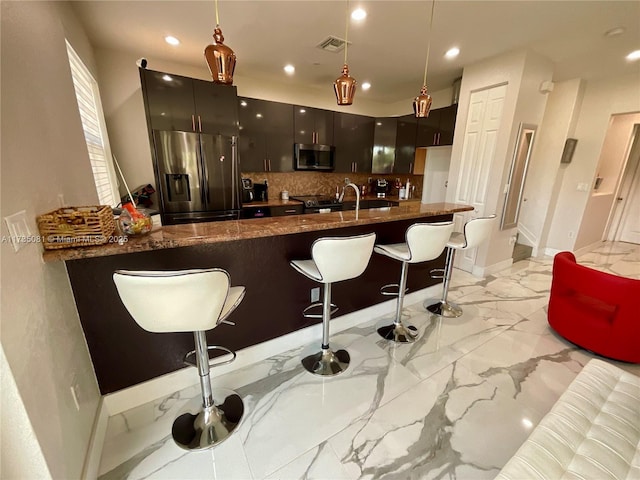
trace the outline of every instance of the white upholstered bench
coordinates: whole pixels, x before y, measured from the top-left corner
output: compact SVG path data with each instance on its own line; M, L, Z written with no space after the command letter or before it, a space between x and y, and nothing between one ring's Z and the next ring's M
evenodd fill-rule
M612 480L640 480L640 378L601 360L592 359L577 376L550 411L540 422L525 442L504 467L496 479L501 480L575 479Z

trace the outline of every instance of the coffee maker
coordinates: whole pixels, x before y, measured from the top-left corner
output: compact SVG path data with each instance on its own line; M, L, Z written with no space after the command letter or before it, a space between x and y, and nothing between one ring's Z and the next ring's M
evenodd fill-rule
M265 202L268 201L268 185L267 180L264 180L264 183L260 184L261 183L254 183L253 188L254 192L256 201L261 201Z
M252 180L248 178L242 178L242 203L249 203L253 201L255 196L254 193L254 189Z
M373 185L373 191L378 198L384 198L389 191L390 185L385 178L379 178L381 179L376 179Z

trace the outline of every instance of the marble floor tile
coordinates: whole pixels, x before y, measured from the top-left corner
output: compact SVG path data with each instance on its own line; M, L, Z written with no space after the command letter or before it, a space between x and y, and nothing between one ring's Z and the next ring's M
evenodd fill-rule
M297 458L277 471L267 476L267 480L301 479L308 480L351 480L356 478L349 474L336 455L328 442L323 442Z
M235 389L245 402L245 415L236 433L212 450L194 453L180 450L170 437L171 425L179 409L189 399L200 394L198 384L109 418L99 473L101 480L130 479L379 479L493 479L589 359L595 356L566 341L549 328L546 313L552 269L552 257L525 260L483 279L455 270L449 297L464 309L461 318L440 318L430 315L419 302L403 309L403 322L416 325L421 337L413 344L393 344L378 337L376 327L392 321L392 316L368 320L331 338L332 347L345 346L351 355L351 365L345 373L329 379L314 377L301 368L300 357L319 349L319 342L289 351L212 379L214 385ZM607 272L640 278L640 245L607 242L577 259L581 263ZM639 376L640 366L610 361Z

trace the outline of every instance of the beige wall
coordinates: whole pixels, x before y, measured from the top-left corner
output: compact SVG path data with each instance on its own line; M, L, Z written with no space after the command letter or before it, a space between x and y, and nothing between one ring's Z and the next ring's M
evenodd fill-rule
M578 141L572 162L566 166L559 191L556 206L550 226L546 246L550 252L562 250L574 250L590 244L595 237L590 233L578 241L577 236L584 222L583 233L598 228L601 234L605 226L606 218L596 219L587 214L586 207L591 194L590 190L586 192L577 190L578 184L585 183L591 186L597 173L597 168L611 117L615 114L640 112L640 96L638 92L638 75L632 74L627 76L587 82L584 97L574 136Z
M1 95L2 99L1 192L2 217L25 209L31 233L37 233L35 216L58 207L57 194L63 194L67 203L73 205L96 204L97 198L71 79L64 40L66 34L91 67L90 46L66 5L58 2L3 2L1 6ZM80 478L99 399L98 389L64 264L60 262L43 265L41 244L30 244L15 254L10 244L2 242L1 343L31 424L53 478ZM77 412L69 391L74 377L80 386L81 410ZM2 235L8 234L2 221Z
M576 239L575 250L597 242L603 239L609 215L614 204L617 189L622 177L622 173L631 148L632 138L635 124L640 124L640 113L615 115L612 118L603 145L601 154L594 174L603 178L601 185L597 191L592 188L589 192L589 196L584 214L585 221L581 223ZM593 187L594 181L589 187Z
M584 90L584 82L578 79L556 83L552 92L548 94L548 99L543 119L535 137L530 164L527 175L523 197L528 199L522 203L522 208L518 224L518 230L522 235L521 242L533 246L536 254L542 243L544 228L547 218L553 211L554 206L553 199L560 185L556 180L563 172L564 165L560 162L566 139L572 137Z
M538 90L542 81L551 79L553 69L550 61L530 51L515 51L464 68L456 128L457 135L453 143L447 200L454 201L459 177L464 143L463 132L465 131L471 93L502 84L507 84L507 89L494 157L490 169L490 186L486 196L485 211L476 215L489 215L494 213L499 217L489 241L478 249L475 272L480 274L486 269L510 260L513 247L509 243L509 239L516 229L498 230L505 198L504 189L507 182L512 155L515 147L518 128L520 122L538 125L542 122L547 96Z

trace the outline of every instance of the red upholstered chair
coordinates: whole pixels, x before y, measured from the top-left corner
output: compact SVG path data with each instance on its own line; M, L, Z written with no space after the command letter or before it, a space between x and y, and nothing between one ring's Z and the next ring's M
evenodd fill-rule
M553 274L548 311L548 320L551 327L559 334L571 342L590 351L609 358L640 364L640 280L618 276L596 270L577 264L572 252L561 252L554 257Z

